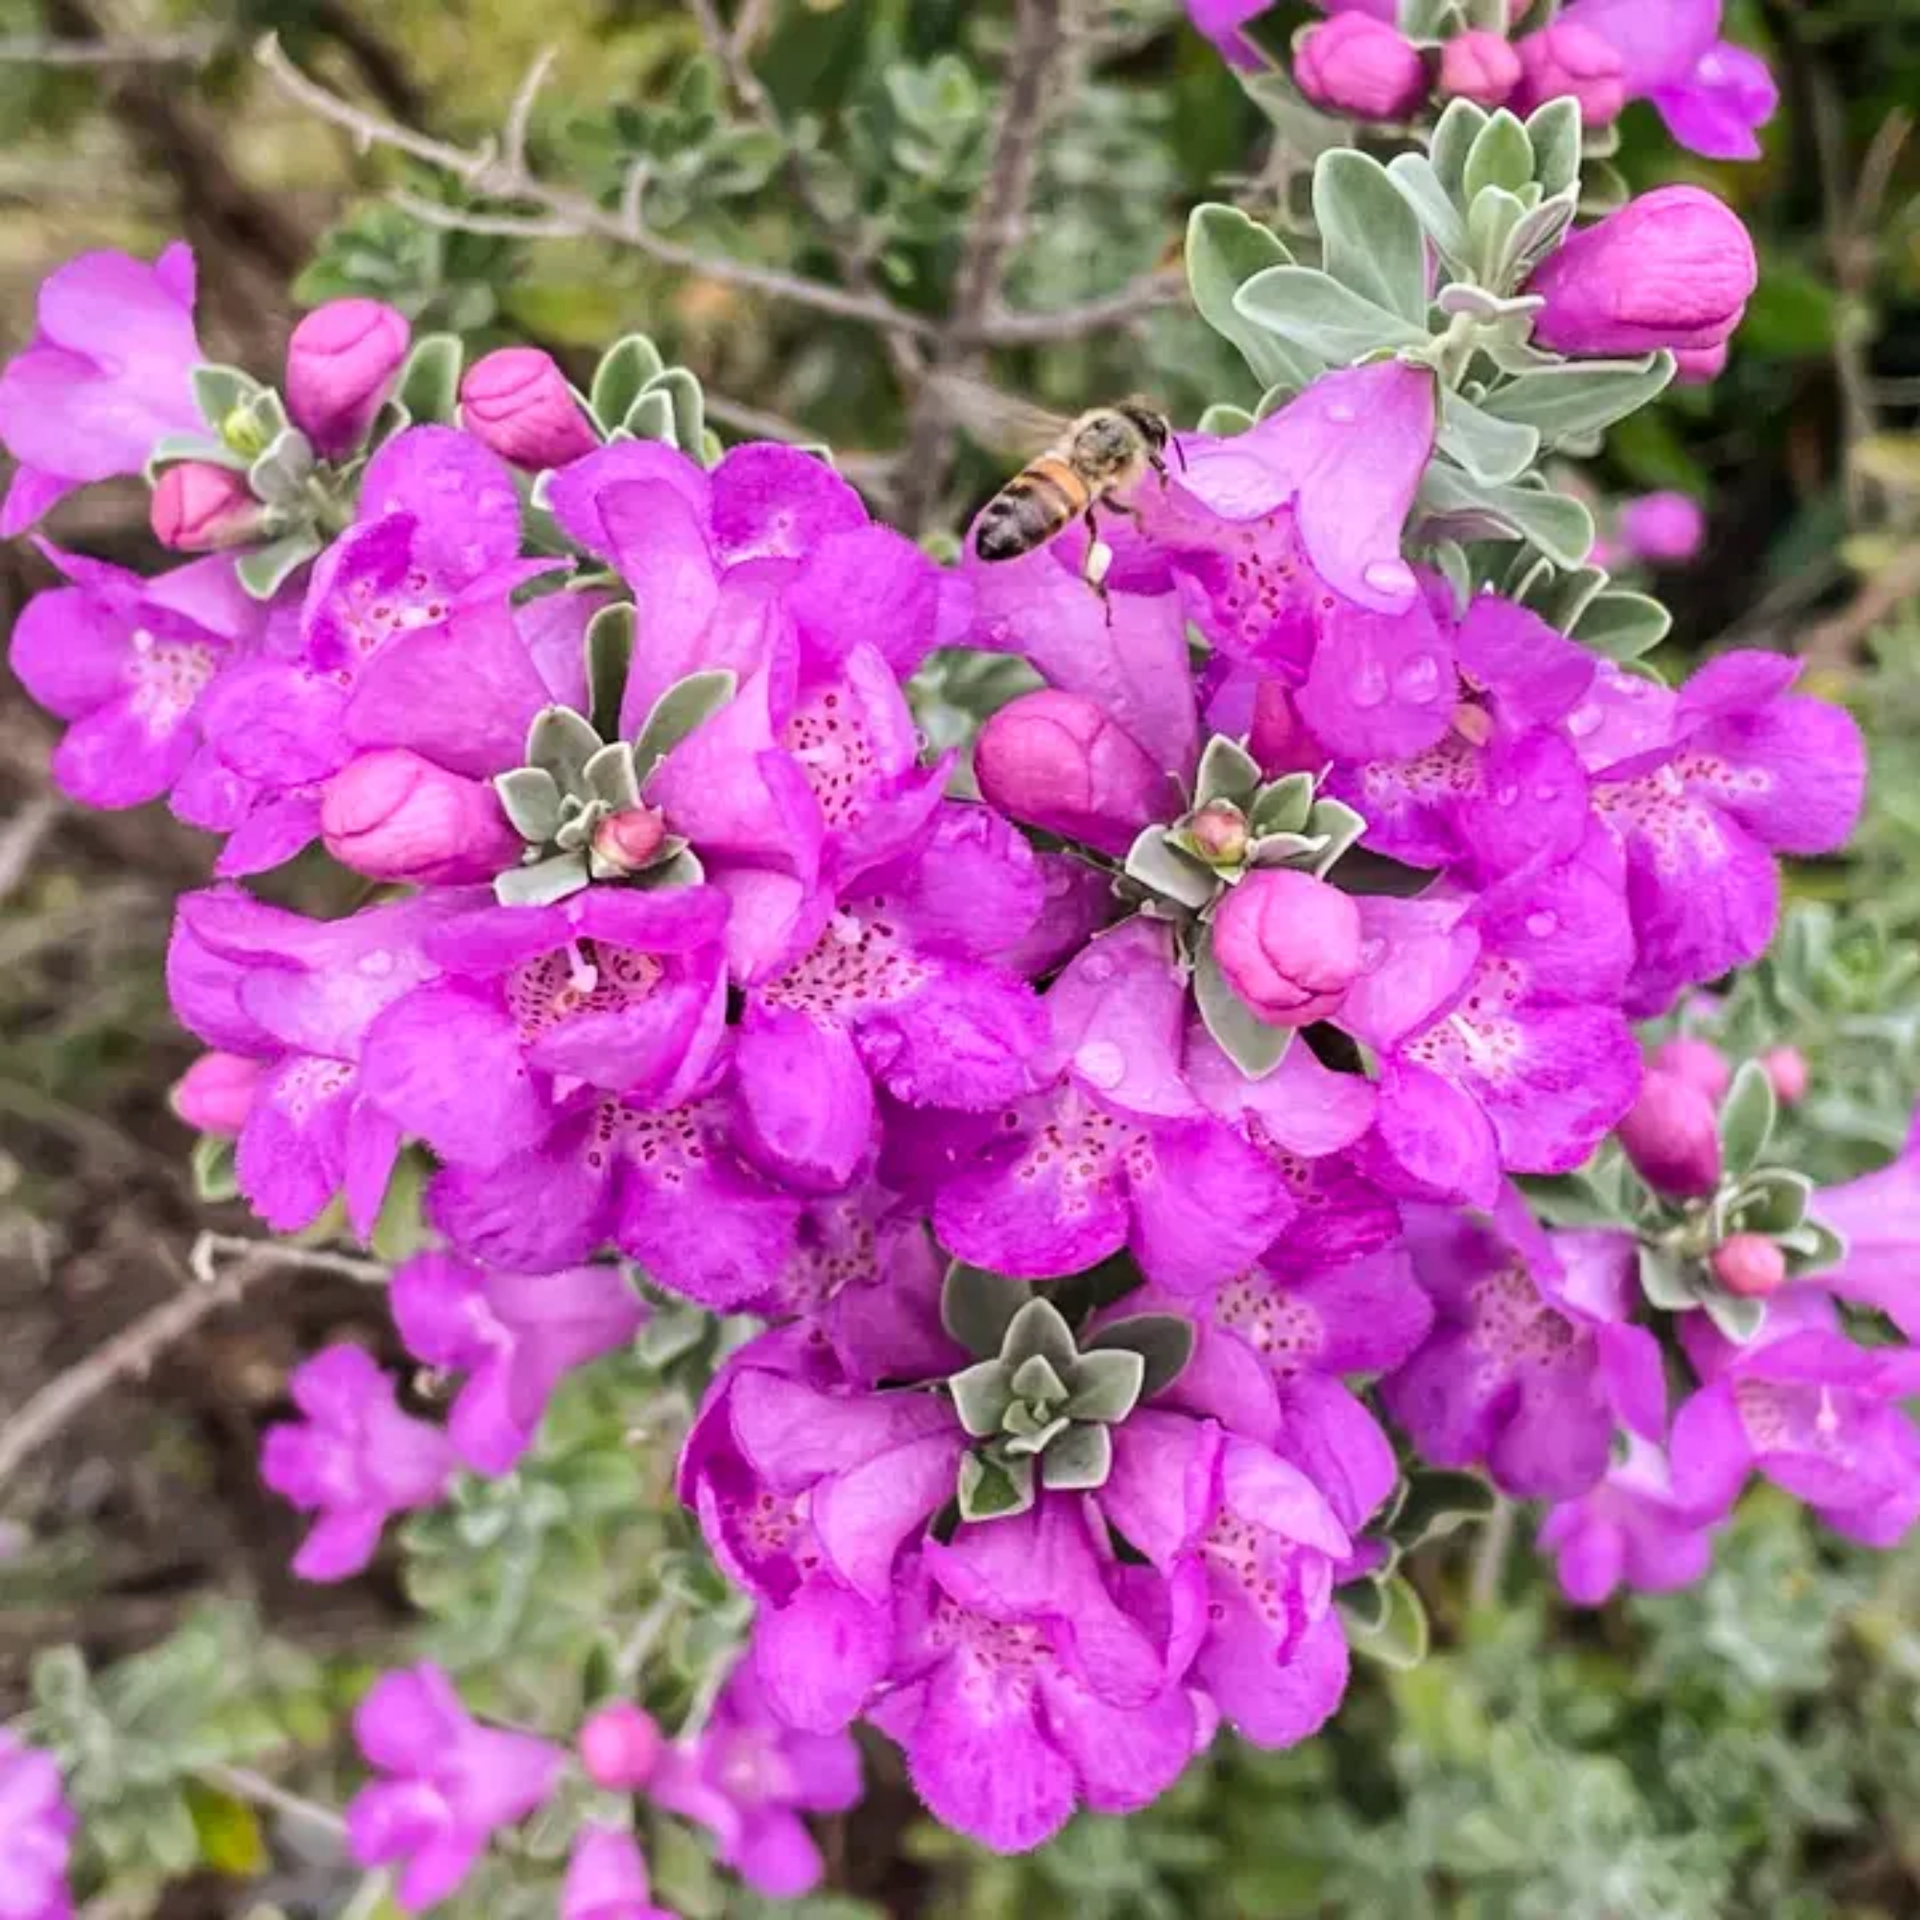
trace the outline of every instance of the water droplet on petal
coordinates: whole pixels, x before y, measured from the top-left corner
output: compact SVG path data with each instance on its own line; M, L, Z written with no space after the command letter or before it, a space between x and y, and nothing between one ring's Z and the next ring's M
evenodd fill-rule
M1394 688L1399 698L1408 704L1419 705L1430 703L1439 690L1441 682L1440 664L1433 655L1420 655L1403 665L1395 675Z
M1350 690L1350 699L1355 708L1370 709L1380 706L1388 695L1388 680L1384 669L1378 662L1366 661L1355 671Z
M1414 591L1417 583L1411 568L1402 560L1372 562L1365 567L1362 578L1368 587L1381 594L1408 595Z
M1119 1047L1112 1042L1095 1040L1082 1045L1073 1056L1073 1066L1082 1077L1101 1090L1111 1090L1119 1085L1126 1076L1126 1060Z
M1494 796L1497 805L1503 808L1512 808L1520 798L1519 788L1513 784L1498 788Z
M1114 962L1105 955L1096 951L1089 954L1081 964L1082 977L1090 983L1098 985L1105 982L1113 975Z
M1546 939L1557 931L1560 923L1558 915L1552 911L1543 909L1528 916L1525 922L1525 928L1529 935L1539 939Z
M1359 951L1359 960L1362 971L1370 972L1377 968L1386 953L1387 944L1384 939L1376 937L1363 941Z
M1541 804L1549 804L1558 799L1561 791L1557 785L1549 784L1541 784L1534 789L1534 799Z
M1600 728L1604 721L1604 713L1598 704L1590 703L1577 708L1567 719L1568 731L1576 737L1587 737Z
M358 960L358 972L369 977L379 978L391 973L394 966L394 957L388 950L376 949L365 954Z
M1356 417L1356 411L1350 403L1343 401L1333 401L1326 407L1325 416L1330 422L1343 425L1352 423Z

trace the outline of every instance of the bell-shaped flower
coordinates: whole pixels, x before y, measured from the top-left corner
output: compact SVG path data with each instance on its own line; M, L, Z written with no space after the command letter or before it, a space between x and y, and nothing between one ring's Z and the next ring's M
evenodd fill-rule
M1910 1340L1920 1334L1920 1114L1916 1116L1900 1155L1886 1167L1839 1186L1821 1189L1812 1205L1815 1214L1844 1237L1848 1248L1838 1268L1818 1276L1815 1284L1839 1297L1886 1313Z
M653 1903L644 1857L636 1840L628 1831L600 1824L583 1826L574 1844L562 1889L558 1920L676 1920L676 1916Z
M1705 1575L1711 1561L1714 1515L1690 1511L1675 1496L1670 1463L1660 1448L1637 1435L1628 1434L1626 1455L1589 1493L1551 1507L1538 1531L1538 1545L1555 1560L1560 1587L1570 1601L1583 1606L1601 1606L1623 1585L1636 1592L1665 1593L1690 1585Z
M78 1821L65 1795L58 1765L51 1754L27 1745L11 1732L0 1728L0 1912L15 1920L71 1920L73 1909L66 1875Z

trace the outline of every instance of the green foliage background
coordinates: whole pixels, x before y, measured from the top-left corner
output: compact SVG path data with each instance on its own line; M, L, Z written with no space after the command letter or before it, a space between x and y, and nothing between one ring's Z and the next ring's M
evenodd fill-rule
M0 309L8 342L24 338L37 277L84 244L148 247L183 229L200 250L210 346L270 373L297 308L345 291L374 293L481 346L530 336L581 368L617 333L644 330L734 406L835 446L854 476L932 535L953 530L1004 470L1006 457L947 430L937 487L901 484L912 404L876 331L592 241L447 232L395 204L395 189L453 210L476 205L468 189L384 149L362 153L271 89L249 51L262 32L364 109L462 144L497 131L533 58L556 50L528 126L536 169L611 204L636 160L648 166L647 219L674 244L839 283L847 266L792 188L796 159L877 286L916 315L943 316L990 151L1013 20L1005 0L775 0L744 47L783 134L742 109L684 7L653 0L0 0ZM891 1914L1153 1920L1304 1916L1897 1918L1920 1908L1920 1550L1872 1556L1819 1536L1786 1501L1751 1499L1701 1589L1581 1616L1562 1607L1527 1551L1532 1521L1448 1541L1418 1562L1437 1651L1411 1673L1363 1670L1336 1728L1300 1753L1261 1757L1225 1738L1173 1795L1129 1822L1086 1819L1030 1860L995 1861L927 1824L878 1747L874 1799L827 1837L834 1890L801 1909L820 1920ZM1815 1060L1815 1095L1793 1119L1796 1163L1831 1181L1884 1161L1905 1135L1920 1064L1920 154L1904 138L1920 85L1916 0L1734 0L1735 30L1773 58L1787 97L1759 165L1721 168L1676 152L1645 109L1629 114L1620 164L1635 186L1695 179L1733 200L1757 231L1764 277L1727 377L1626 422L1588 478L1600 497L1679 486L1711 509L1706 555L1656 584L1678 616L1663 665L1733 640L1803 652L1821 689L1854 703L1875 746L1873 811L1849 858L1795 875L1796 915L1779 957L1739 990L1730 1020L1747 1051L1792 1036ZM687 1359L667 1327L651 1352L576 1381L529 1469L411 1527L403 1598L389 1576L349 1633L320 1632L269 1576L207 1571L171 1637L101 1625L109 1524L49 1476L21 1494L0 1602L57 1621L0 1650L0 1713L25 1704L76 1763L103 1913L337 1913L350 1896L299 1821L258 1817L232 1768L262 1769L324 1804L350 1790L342 1714L372 1668L422 1645L456 1669L481 1707L564 1731L643 1625L667 1635L661 1710L737 1623L662 1506ZM88 1114L146 1164L184 1150L158 1099L186 1057L153 988L166 891L194 881L198 850L150 820L55 840L24 888L0 994L0 1230L38 1273L50 1247L114 1282L134 1270L128 1241L181 1234L186 1215L159 1175L96 1174ZM1111 295L1173 260L1188 207L1213 196L1281 221L1298 210L1303 168L1170 0L1084 0L1092 37L1045 135L1032 215L1005 276L1010 309L1045 314ZM975 358L968 370L1061 410L1142 389L1189 423L1211 402L1256 399L1233 355L1180 305ZM205 1507L233 1503L272 1382L212 1438L164 1380L116 1472ZM459 1911L551 1913L554 1866L536 1833ZM48 40L188 37L196 58L75 71L38 59ZM767 1910L720 1888L697 1851L662 1840L658 1891L694 1916ZM48 734L10 683L0 710L8 800L31 804ZM140 919L102 946L86 904L123 871L141 875ZM134 499L73 536L137 557L145 536ZM308 1304L266 1346L281 1378L322 1310ZM9 595L42 578L9 558Z

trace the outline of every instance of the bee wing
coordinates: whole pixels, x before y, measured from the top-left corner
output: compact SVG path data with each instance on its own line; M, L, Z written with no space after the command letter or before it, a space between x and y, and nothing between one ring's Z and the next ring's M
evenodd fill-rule
M1011 459L1027 460L1056 442L1071 423L1071 416L1059 415L1035 404L964 376L942 374L933 376L936 390L949 417L983 449Z

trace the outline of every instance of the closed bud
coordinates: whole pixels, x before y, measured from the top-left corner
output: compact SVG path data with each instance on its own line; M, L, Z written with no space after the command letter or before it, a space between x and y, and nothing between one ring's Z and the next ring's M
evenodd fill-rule
M1791 1045L1769 1050L1762 1056L1760 1063L1780 1104L1788 1106L1796 1105L1807 1095L1810 1079L1810 1069L1804 1054Z
M490 786L451 772L405 749L385 749L361 755L329 780L321 798L321 833L329 854L352 870L382 881L453 884L489 879L517 862L523 850Z
M1012 818L1118 857L1124 856L1141 830L1163 815L1171 783L1134 739L1098 704L1081 696L1047 689L1019 697L990 717L976 741L974 763L976 779L987 803Z
M1730 357L1730 347L1723 341L1715 347L1676 350L1676 383L1685 386L1697 386L1711 384L1723 373Z
M583 1725L578 1742L582 1765L590 1781L606 1791L633 1792L643 1789L654 1775L664 1744L657 1724L644 1710L623 1700L599 1709Z
M188 461L166 467L155 484L150 507L151 529L163 546L178 552L207 553L244 545L255 539L262 529L265 509L251 492L245 474L211 463Z
M1408 118L1425 98L1428 88L1426 69L1419 50L1393 27L1361 13L1341 13L1309 29L1297 43L1293 76L1304 94L1322 106L1363 119L1392 121Z
M593 834L592 849L606 862L626 873L638 872L653 863L666 836L665 820L657 808L641 807L611 814L601 821Z
M1215 801L1193 813L1184 824L1185 831L1199 857L1211 866L1234 866L1244 861L1249 845L1247 821L1240 809L1225 801Z
M1655 1053L1652 1064L1656 1071L1674 1075L1695 1085L1716 1105L1726 1094L1732 1079L1731 1065L1721 1050L1710 1042L1698 1038L1681 1036L1668 1040Z
M467 432L514 466L533 472L561 467L593 451L599 442L559 366L547 353L531 348L506 348L486 355L467 370L460 387L461 417Z
M1633 499L1621 510L1618 532L1629 554L1651 564L1675 565L1695 558L1706 540L1706 517L1699 504L1686 495L1673 491L1661 491Z
M1661 349L1703 349L1723 344L1738 325L1757 282L1757 262L1750 236L1738 216L1714 195L1692 186L1675 186L1642 195L1617 212L1570 237L1533 275L1525 290L1546 300L1535 320L1536 343L1575 356L1637 355Z
M1702 1088L1690 1080L1657 1069L1647 1074L1638 1102L1619 1125L1618 1136L1632 1164L1652 1188L1674 1197L1699 1197L1711 1193L1720 1182L1722 1159L1714 1102Z
M1773 1240L1755 1233L1740 1233L1729 1237L1712 1255L1710 1263L1715 1278L1726 1291L1742 1298L1766 1298L1786 1283L1787 1271L1784 1252Z
M219 1051L204 1053L174 1086L168 1096L174 1112L190 1127L202 1133L226 1137L238 1135L247 1118L265 1068L261 1061Z
M1518 106L1528 114L1555 98L1572 97L1579 103L1583 124L1595 128L1609 125L1623 112L1627 99L1624 59L1612 44L1595 31L1573 22L1548 27L1519 41L1515 49L1522 70Z
M1449 40L1442 49L1439 90L1447 98L1462 98L1491 110L1504 104L1518 87L1522 76L1521 59L1511 44L1499 34L1474 29Z
M1299 1027L1331 1016L1338 1008L1360 970L1361 924L1355 901L1326 882L1296 869L1266 869L1253 871L1224 897L1212 922L1213 953L1226 980L1238 996L1269 1024Z
M410 322L398 310L376 299L350 298L328 302L309 313L295 328L288 342L285 395L289 415L323 457L336 458L360 445L407 358L411 340Z

